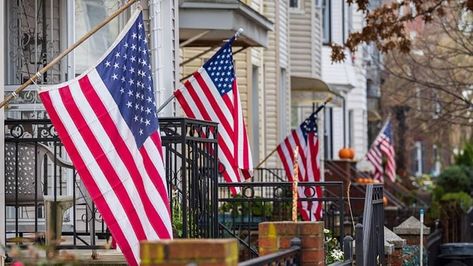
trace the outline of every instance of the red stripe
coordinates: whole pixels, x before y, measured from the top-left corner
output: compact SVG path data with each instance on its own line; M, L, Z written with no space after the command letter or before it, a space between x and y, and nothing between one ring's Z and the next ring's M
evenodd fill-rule
M240 132L239 131L239 127L238 123L240 118L238 114L238 109L236 105L234 105L233 112L232 111L233 119L234 133L233 137L234 143L234 157L236 161L236 165L239 166L239 157L240 159L239 150L239 145L241 145L241 143L239 143L239 137ZM233 91L234 103L238 103L238 92L235 93L235 87L233 87Z
M281 144L277 147L277 151L284 168L286 173L288 180L292 182L293 181L293 177L292 176L291 171L288 165L288 161L285 155L284 154L281 145L283 144Z
M166 227L161 217L151 202L144 185L143 178L140 173L132 154L128 148L104 104L89 81L88 76L85 76L79 80L79 84L82 91L94 112L98 118L116 151L128 171L141 200L145 211L152 226L155 231L160 238L170 238L171 236ZM91 151L95 150L92 147L96 148L96 152L92 152L96 158L102 158L105 163L104 173L107 177L110 170L115 181L122 182L119 177L115 169L105 155L105 152L101 149L99 144L76 105L68 89L66 94L65 90L63 100L70 100L73 107L74 114L71 114L71 117L81 117L83 120L83 126L88 128L86 132L90 138L94 139L95 146L91 147ZM158 175L148 175L158 191L160 186L156 181L162 178ZM166 193L160 195L164 202L168 201ZM139 240L147 239L146 235L143 230L143 238L137 234ZM132 204L130 205L135 214L136 211ZM123 193L127 193L122 184L123 189ZM141 225L139 217L137 223Z
M202 109L208 115L206 109L211 108L217 116L219 121L218 121L224 128L230 137L235 136L234 133L235 127L233 131L229 121L229 120L224 114L222 110L214 97L206 83L203 79L200 73L195 73L194 76L200 87L204 93L210 104L208 107L204 107L199 97L195 91L197 89L193 87L191 83L185 85L191 96L194 101L197 105L197 102L201 104L196 106L200 109L202 114ZM237 117L232 112L233 120L237 120ZM236 140L232 139L234 143L234 145ZM207 119L211 121L210 117Z
M188 117L192 118L196 118L195 114L193 112L187 102L181 91L182 90L176 90L174 93L175 96L182 108L184 112ZM186 81L185 84L189 83L189 81Z
M81 113L72 97L69 87L60 89L59 93L64 104L78 131L84 140L88 140L85 143L99 166L108 182L113 189L116 195L120 195L118 198L129 219L135 233L138 239L146 239L146 237L138 215L124 186L111 163L105 155L106 154L102 149L98 141L95 137ZM91 195L94 201L95 197Z
M163 158L164 160L162 146L161 137L159 133L159 129L157 133L156 131L156 134L152 134L150 137L153 142L154 142L159 153L163 161Z
M117 242L122 252L130 265L138 265L130 246L124 234L113 213L109 207L90 172L86 166L73 142L54 108L50 97L49 92L40 93L40 97L56 130L66 150L78 172L79 175L90 195L97 195L94 198L94 202L102 216L106 221L108 227L113 237Z
M299 137L298 130L294 130L293 133L293 139L295 143L299 148L299 157L300 157L298 161L299 161L300 168L303 168L305 173L305 176L303 176L299 177L299 180L306 181L307 181L307 169L306 160L307 160L305 152L306 152L301 144ZM302 174L303 173L299 174L302 175Z

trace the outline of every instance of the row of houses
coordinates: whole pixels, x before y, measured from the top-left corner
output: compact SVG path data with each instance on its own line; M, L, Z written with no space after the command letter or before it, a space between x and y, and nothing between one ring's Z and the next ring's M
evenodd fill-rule
M353 147L358 159L362 158L375 134L381 126L381 116L376 112L380 93L379 54L370 46L361 47L355 54L348 54L345 63L332 63L330 43L341 43L345 41L349 33L363 27L362 15L354 7L341 0L142 0L139 4L144 10L151 42L152 58L158 99L158 103L164 102L181 83L187 77L205 62L221 44L240 28L244 30L234 45L238 84L255 164L259 162L278 145L291 129L299 124L329 95L334 98L319 117L319 132L321 143L321 159L338 159L338 150L344 147ZM0 42L0 80L0 96L11 92L94 26L123 4L124 0L18 0L0 2L0 36L4 36ZM0 112L0 124L6 119L41 119L47 117L37 95L37 86L62 82L78 75L96 62L112 43L133 10L129 10L110 23L41 77L37 85L31 86ZM172 102L159 115L164 116L182 115L177 103ZM269 167L279 167L278 159L274 155L262 166ZM0 221L5 219L4 207L0 209ZM5 243L3 230L0 230L0 243ZM10 134L0 125L0 135ZM0 176L5 176L3 163L0 167ZM0 178L0 196L5 184ZM0 160L4 162L3 148L0 152ZM0 206L4 205L3 195L0 199ZM2 146L4 139L0 138Z

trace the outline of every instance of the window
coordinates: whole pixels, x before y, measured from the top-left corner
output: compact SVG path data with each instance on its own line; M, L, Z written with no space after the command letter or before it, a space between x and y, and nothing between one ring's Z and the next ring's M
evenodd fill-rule
M421 176L423 172L423 159L422 146L422 142L420 141L416 141L414 147L414 153L415 159L414 157L415 175L417 176Z
M329 0L322 0L322 16L323 36L323 44L327 44L331 43L331 1Z
M343 41L345 42L348 38L349 34L353 31L353 14L352 5L346 4L348 3L343 2L345 14L344 15L344 21L343 28L344 26L343 33Z
M259 67L253 65L252 70L252 79L251 106L252 108L251 117L252 137L251 135L252 143L252 152L253 160L255 164L259 163L259 105Z
M283 140L286 136L288 132L286 117L287 117L286 111L287 99L287 72L285 68L280 68L280 76L279 95L279 99L278 103L279 107L279 124L280 140Z
M353 147L354 145L354 110L349 110L348 113L348 145L349 147Z
M290 0L289 4L290 8L294 8L296 9L300 8L300 1L298 0Z
M432 176L437 176L440 174L441 170L441 164L439 150L437 145L435 143L432 148L433 159L433 163Z
M107 50L111 45L126 22L126 13L124 16L120 16L110 22L102 29L93 35L84 43L75 50L75 71L74 75L79 75L92 66ZM102 21L122 5L122 1L110 0L75 0L75 8L74 13L75 21L73 22L75 27L75 40L77 40L91 29Z
M324 158L327 159L333 159L333 125L332 121L333 115L333 111L331 107L325 107L324 111Z

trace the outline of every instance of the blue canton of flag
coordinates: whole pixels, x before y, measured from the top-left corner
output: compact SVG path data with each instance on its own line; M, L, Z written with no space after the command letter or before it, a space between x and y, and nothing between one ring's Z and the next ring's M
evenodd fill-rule
M304 138L307 142L307 136L309 133L313 133L317 134L317 122L316 124L317 118L315 114L311 114L310 117L305 120L304 121L300 126L300 128L304 137Z
M228 93L232 90L233 82L235 79L235 74L233 64L233 56L231 48L231 44L235 37L234 37L226 43L214 56L203 65L216 87L221 95Z
M142 21L140 17L119 43L102 61L97 67L98 72L120 109L120 112L133 133L138 147L142 146L147 137L158 129L156 109L156 105L153 88L153 80L151 74L151 66L149 52L147 45L147 40Z

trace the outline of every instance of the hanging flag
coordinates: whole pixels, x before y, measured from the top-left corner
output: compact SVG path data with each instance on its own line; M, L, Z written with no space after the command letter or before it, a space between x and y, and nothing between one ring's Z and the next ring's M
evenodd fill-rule
M395 155L395 152L393 144L393 139L392 126L390 120L388 120L374 141L366 155L367 160L371 162L375 169L374 174L374 179L380 180L382 183L384 180L384 175L386 175L390 180L394 182L396 177L396 173L395 169L396 167L394 155ZM385 156L386 163L383 169L383 156Z
M183 86L174 93L186 116L193 118L217 122L219 123L218 130L218 157L223 168L221 172L226 182L231 183L243 181L251 176L252 164L252 159L241 106L234 66L232 47L235 37L233 37L224 45L196 72L185 82ZM238 188L231 187L233 196L238 193Z
M310 117L305 120L297 129L292 130L290 134L278 145L277 152L282 163L289 181L292 181L294 174L294 156L293 152L298 146L299 157L298 164L299 168L298 179L299 182L319 182L323 181L320 174L319 157L319 140L317 134L317 119L314 112ZM323 192L321 186L309 187L299 186L299 198L311 198L315 200L300 201L299 207L303 221L311 221L320 220L322 217L322 202L314 199L323 197Z
M139 241L146 240L168 239L172 237L172 233L167 186L163 164L163 157L150 64L149 51L144 26L142 12L137 12L130 20L113 45L96 66L74 79L63 84L42 88L40 92L41 99L61 140L81 179L102 216L113 237L130 265L139 265Z

